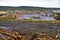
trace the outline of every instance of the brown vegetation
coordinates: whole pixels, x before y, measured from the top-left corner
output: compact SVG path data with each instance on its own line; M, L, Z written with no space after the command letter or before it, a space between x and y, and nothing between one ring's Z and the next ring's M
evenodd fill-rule
M36 19L40 19L40 17L39 16L35 16L32 18Z
M10 14L6 16L8 19L14 19L14 20L19 17L20 17L19 13L14 13L16 14Z
M53 17L57 20L60 20L60 13L56 13L57 16Z

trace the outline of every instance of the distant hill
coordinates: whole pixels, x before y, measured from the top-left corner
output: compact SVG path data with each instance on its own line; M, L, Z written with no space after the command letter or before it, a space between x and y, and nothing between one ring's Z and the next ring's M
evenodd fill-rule
M60 8L48 8L42 7L38 7L26 6L21 6L17 7L7 6L0 6L0 10L16 10L14 9L21 10L60 10Z

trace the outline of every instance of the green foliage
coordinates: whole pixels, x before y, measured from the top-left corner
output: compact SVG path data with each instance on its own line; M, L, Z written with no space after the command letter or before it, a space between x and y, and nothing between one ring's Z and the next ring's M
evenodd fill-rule
M7 6L0 6L0 10L6 10L4 11L9 10L60 10L60 8L50 8L38 7L26 6L15 7Z
M16 22L27 22L38 23L45 23L56 24L60 24L60 20L47 20L49 21L43 20L16 20Z
M12 19L5 17L0 17L0 21L12 21Z

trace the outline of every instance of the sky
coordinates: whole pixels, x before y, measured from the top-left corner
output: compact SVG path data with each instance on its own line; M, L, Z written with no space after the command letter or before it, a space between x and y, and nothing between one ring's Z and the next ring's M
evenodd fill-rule
M18 6L28 6L41 7L49 7L60 8L60 2L59 4L60 1L58 0L0 0L0 6L13 6L17 7Z

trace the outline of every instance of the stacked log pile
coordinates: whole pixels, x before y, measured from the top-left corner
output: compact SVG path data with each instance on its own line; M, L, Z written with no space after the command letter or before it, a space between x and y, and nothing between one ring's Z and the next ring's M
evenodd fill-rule
M16 31L12 31L12 30L6 30L6 29L2 29L2 28L0 28L0 34L6 35L3 38L5 37L5 39L4 40L56 40L52 37L45 34L42 34L42 33L34 33L30 35L30 37L29 36L27 37L27 35L26 34L21 34L22 33L16 32ZM57 40L57 39L56 39Z

